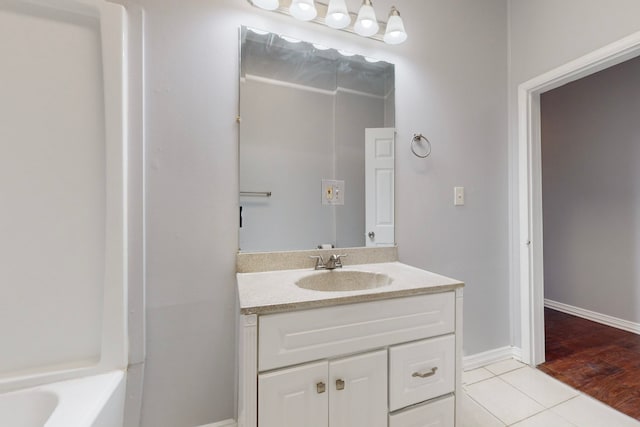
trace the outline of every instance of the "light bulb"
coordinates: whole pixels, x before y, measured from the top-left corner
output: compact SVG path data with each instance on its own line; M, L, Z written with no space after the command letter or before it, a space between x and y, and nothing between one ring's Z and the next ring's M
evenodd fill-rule
M281 35L281 38L286 41L290 43L296 44L302 42L300 41L302 40L291 37L283 35Z
M338 52L342 55L346 57L350 57L355 55L356 54L348 51L347 51L339 49L338 48Z
M355 32L360 35L366 37L373 36L378 32L379 28L375 14L375 12L372 6L371 0L364 0L358 14L354 28Z
M328 26L333 28L340 29L347 27L351 23L351 19L346 5L345 0L331 0L328 6L327 14L325 18L325 22Z
M256 34L261 35L265 35L269 34L269 32L264 30L257 29L252 27L248 27L249 30Z
M291 13L291 15L300 20L307 21L314 19L317 15L317 11L314 4L314 0L293 0L291 4L289 12Z
M266 10L275 10L279 8L279 0L252 0L252 3L256 6Z
M390 12L386 29L385 34L383 38L384 42L388 44L399 44L404 42L407 38L407 34L404 28L403 22L399 12L395 7L392 7Z

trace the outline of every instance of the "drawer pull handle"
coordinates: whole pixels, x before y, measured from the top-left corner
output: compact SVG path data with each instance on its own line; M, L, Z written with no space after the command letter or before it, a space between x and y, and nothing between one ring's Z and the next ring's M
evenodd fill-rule
M320 382L316 384L317 392L319 394L323 393L326 391L326 387L325 383L321 382Z
M345 384L344 380L340 379L339 379L337 380L336 381L336 389L339 390L343 390L345 388Z
M412 375L412 377L426 378L431 376L435 375L436 372L438 368L436 367L434 367L430 370L432 371L422 373L420 372L414 372Z

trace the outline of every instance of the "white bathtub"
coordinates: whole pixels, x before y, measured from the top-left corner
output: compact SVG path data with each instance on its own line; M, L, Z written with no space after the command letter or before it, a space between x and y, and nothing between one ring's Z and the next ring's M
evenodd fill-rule
M108 373L77 379L48 384L32 388L0 394L0 426L5 427L122 427L125 395L125 374L121 371L113 371Z

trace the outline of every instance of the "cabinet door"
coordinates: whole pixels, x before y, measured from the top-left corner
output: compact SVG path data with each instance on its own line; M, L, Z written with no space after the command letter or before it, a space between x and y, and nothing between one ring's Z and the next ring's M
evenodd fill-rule
M330 427L386 427L388 414L387 401L387 350L383 350L336 360L329 363L329 370L330 391L329 398L329 409Z
M328 368L328 362L324 361L258 375L258 427L328 427L328 413L327 409L329 389L327 382Z

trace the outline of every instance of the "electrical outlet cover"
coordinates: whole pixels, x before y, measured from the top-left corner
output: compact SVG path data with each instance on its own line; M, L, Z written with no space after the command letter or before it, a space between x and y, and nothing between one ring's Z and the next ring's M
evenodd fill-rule
M323 179L321 187L321 201L322 205L344 205L344 191L345 185L344 181L339 180L335 180Z

